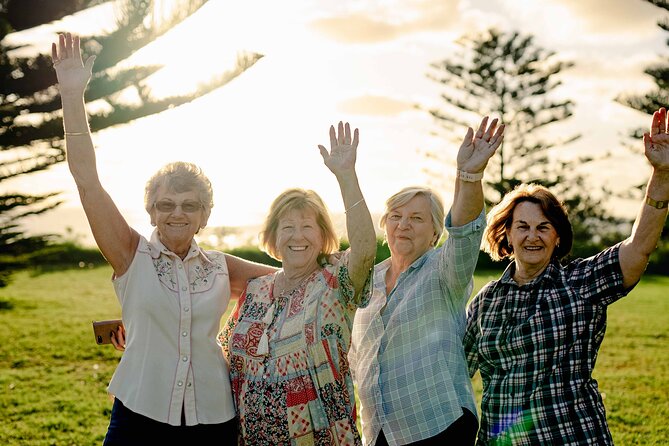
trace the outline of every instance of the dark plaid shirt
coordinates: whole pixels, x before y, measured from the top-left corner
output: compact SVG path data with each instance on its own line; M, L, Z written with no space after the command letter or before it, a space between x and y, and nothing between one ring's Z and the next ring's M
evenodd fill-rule
M514 263L510 265L499 280L489 282L469 304L467 327L464 343L468 358L470 376L480 369L483 383L482 417L477 445L613 445L606 421L604 406L592 373L605 332L607 306L631 291L623 289L618 244L590 258L575 260L564 266L554 261L540 276L520 287L513 279Z

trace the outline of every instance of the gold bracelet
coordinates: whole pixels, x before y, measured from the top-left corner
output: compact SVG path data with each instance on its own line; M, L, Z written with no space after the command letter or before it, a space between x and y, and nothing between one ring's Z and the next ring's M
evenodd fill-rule
M458 169L457 172L456 176L463 181L468 182L475 182L480 181L483 177L483 172L476 173L472 173L468 172Z
M65 136L79 136L90 135L90 132L64 132Z
M364 197L352 205L344 211L346 215L352 208L353 208L359 204L365 201Z
M657 209L664 209L668 207L669 205L669 200L655 200L650 197L646 195L645 203L652 207L653 207Z

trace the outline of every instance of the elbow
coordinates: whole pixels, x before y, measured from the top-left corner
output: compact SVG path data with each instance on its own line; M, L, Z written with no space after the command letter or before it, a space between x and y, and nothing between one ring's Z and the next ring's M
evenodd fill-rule
M376 243L375 243L369 247L371 248L365 250L365 253L363 257L363 266L365 271L369 271L373 268L376 257Z

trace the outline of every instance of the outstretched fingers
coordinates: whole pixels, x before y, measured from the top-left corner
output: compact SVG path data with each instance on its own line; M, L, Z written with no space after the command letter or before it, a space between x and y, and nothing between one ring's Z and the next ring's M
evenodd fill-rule
M351 144L351 132L350 125L347 121L344 126L344 144L349 145Z
M496 118L494 119L493 119L490 125L483 135L483 139L487 141L490 141L493 135L498 123L498 119Z
M662 107L658 110L659 120L659 124L658 129L660 133L665 133L667 130L667 110L663 107Z
M72 57L81 59L80 46L80 36L74 36L69 32L67 33L60 33L58 36L58 43L52 43L51 50L52 61L55 64Z
M482 120L479 126L475 135L475 138L481 139L484 135L489 117L485 116Z
M331 124L329 133L330 139L330 145L331 149L335 147L337 144L337 137L335 129L336 128L332 125Z
M493 149L496 150L499 146L503 140L505 125L503 124L499 126L499 127L495 133L490 140L490 144Z
M342 121L341 120L338 124L338 135L337 142L338 140L338 145L343 145L345 140L345 134L344 125Z
M651 138L656 135L660 134L665 133L666 129L666 109L662 108L654 112L653 115L650 132L650 136Z
M72 54L76 61L77 60L81 60L80 45L80 37L78 36L74 36L72 44Z

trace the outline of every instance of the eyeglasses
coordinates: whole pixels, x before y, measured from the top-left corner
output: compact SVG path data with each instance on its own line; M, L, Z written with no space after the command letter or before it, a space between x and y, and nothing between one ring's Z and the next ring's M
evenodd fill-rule
M203 207L202 203L195 201L185 201L180 204L176 204L175 202L168 200L162 200L154 203L154 207L161 212L173 212L177 207L181 207L182 211L186 213L194 213L200 211Z

